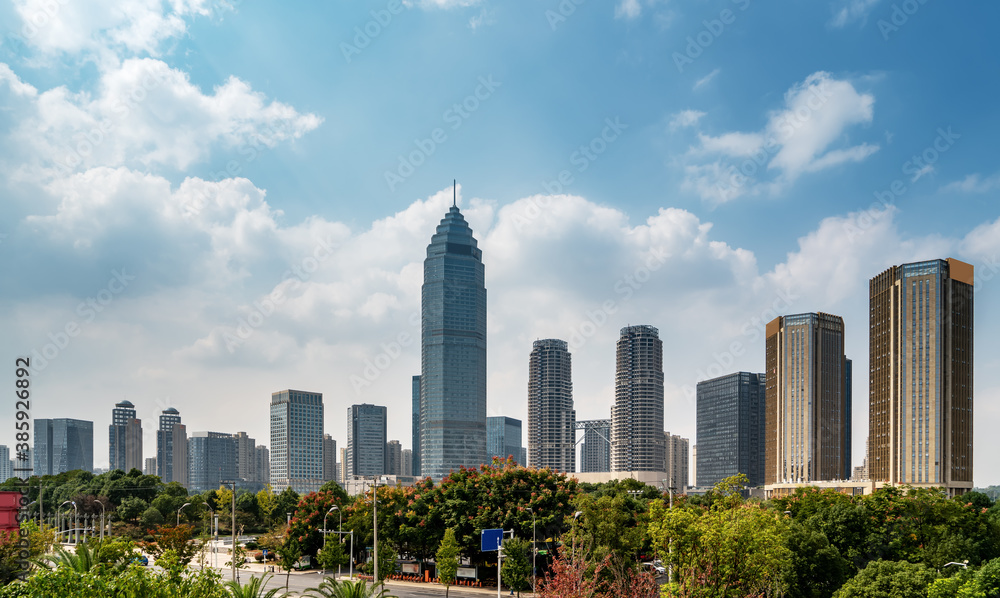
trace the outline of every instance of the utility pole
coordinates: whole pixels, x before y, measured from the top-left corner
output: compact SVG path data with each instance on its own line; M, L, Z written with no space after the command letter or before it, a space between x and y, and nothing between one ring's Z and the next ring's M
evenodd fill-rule
M373 538L374 560L374 576L373 583L377 583L379 578L378 573L378 554L377 531L378 524L377 521L377 500L378 476L375 476L375 481L373 489Z
M232 537L232 556L231 560L232 570L232 580L236 580L236 530L235 526L236 522L235 513L235 479L232 483L232 525L231 529Z

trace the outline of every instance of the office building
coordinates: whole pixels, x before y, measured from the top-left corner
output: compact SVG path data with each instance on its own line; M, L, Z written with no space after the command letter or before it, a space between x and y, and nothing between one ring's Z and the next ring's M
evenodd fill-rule
M411 449L402 449L402 471L401 475L407 477L413 477L413 458Z
M584 430L584 435L580 451L580 472L588 473L597 472L611 472L611 419L595 420L580 421L576 423L576 428Z
M188 439L188 457L189 463L188 488L193 493L198 493L214 489L218 489L223 481L236 481L237 474L236 441L232 434L203 431L191 433Z
M126 465L126 457L128 450L126 439L126 427L129 422L136 419L136 409L130 401L124 400L116 404L112 412L112 423L109 427L109 470L121 469L126 472L131 471Z
M387 475L402 476L402 449L399 440L390 440L386 445L384 473Z
M256 485L257 481L256 466L257 462L256 453L256 443L254 438L249 437L247 433L242 431L236 433L233 437L235 445L236 473L236 480L242 481L246 485Z
M662 342L655 327L644 325L622 327L617 345L615 400L612 410L611 445L611 471L660 471L665 463L664 420L664 379L662 363Z
M347 448L347 477L354 476L377 476L385 474L387 437L387 407L367 404L349 406L347 416L348 431Z
M412 447L411 451L412 455L410 468L413 476L420 476L421 467L420 460L420 376L416 375L412 377L411 386L412 416L412 424L411 439Z
M765 462L765 406L766 398L765 373L738 372L697 383L696 399L696 442L698 447L695 486L711 488L725 478L742 473L747 476L749 487L759 487L765 484L764 466Z
M54 475L74 470L93 471L93 422L74 419L62 418L60 419L38 419L34 421L34 475Z
M174 461L174 453L172 429L175 424L181 423L181 417L177 409L172 407L162 411L159 420L159 427L157 431L157 472L163 483L168 483L175 480ZM176 473L182 477L186 477L186 470L182 473L179 469Z
M266 485L270 484L270 457L268 447L263 445L257 445L255 448L255 482L262 488Z
M322 473L322 479L326 481L336 480L336 466L337 450L336 441L330 434L324 434L322 445L323 462Z
M289 486L301 494L316 490L322 486L322 446L324 414L322 393L289 389L272 393L270 408L270 448L271 452L270 483L274 492L279 493Z
M172 464L170 469L172 477L172 481L178 483L186 488L189 487L189 476L190 472L188 436L185 425L180 423L174 423L170 430L170 439Z
M156 457L144 458L144 466L143 471L144 475L157 475L156 461Z
M141 470L143 466L143 434L141 420L133 418L126 423L125 428L125 450L124 471L128 472L134 469Z
M844 479L847 464L848 413L845 388L844 323L841 317L822 313L807 313L778 317L767 324L765 337L766 393L765 485L772 484L804 483ZM705 451L706 447L699 438L700 451Z
M439 479L462 467L478 467L486 461L486 392L487 372L486 301L485 275L481 251L470 227L455 204L440 223L427 248L421 299L420 475Z
M10 458L9 448L5 445L0 445L0 483L4 482L14 476L13 471L13 462Z
M844 389L845 395L846 428L845 449L845 469L843 479L852 479L854 473L852 467L852 445L853 435L852 436L853 425L853 363L851 359L845 357L845 385Z
M491 463L494 457L504 461L511 456L518 465L525 466L524 462L520 460L522 451L522 421L504 416L487 417L487 442L488 456Z
M347 450L345 446L340 449L340 459L338 467L339 480L341 484L345 484L347 480Z
M666 456L664 470L666 474L666 485L676 493L685 492L689 484L689 440L676 435L672 435L668 432L664 432L664 436L666 451Z
M893 266L870 280L870 291L869 474L872 480L885 483L944 487L953 496L973 489L973 307L974 269L972 265L953 259L927 261Z
M576 431L573 397L571 357L566 341L556 339L534 340L529 358L528 397L528 463L534 468L549 468L563 472L575 472Z

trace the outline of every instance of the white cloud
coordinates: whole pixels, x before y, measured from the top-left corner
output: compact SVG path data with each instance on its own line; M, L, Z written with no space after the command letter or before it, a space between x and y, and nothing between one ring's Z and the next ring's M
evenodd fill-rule
M74 93L62 86L34 95L13 83L14 90L33 97L32 102L24 107L11 141L18 149L18 160L40 163L43 167L71 171L99 166L139 165L162 165L182 170L191 164L205 159L213 147L238 148L244 158L273 147L280 142L295 139L319 126L323 119L311 114L301 114L289 105L268 99L241 80L231 77L208 94L194 86L185 73L171 68L159 59L126 59L121 65L103 72L94 93Z
M639 0L621 0L619 4L615 8L615 18L634 19L640 16L642 8Z
M760 131L735 131L714 135L699 133L699 145L691 147L681 162L688 178L683 188L695 190L704 200L716 203L729 201L747 194L779 193L804 173L813 173L847 163L862 161L880 149L878 145L867 143L847 145L847 131L854 126L871 124L873 117L874 96L860 92L848 80L838 80L824 72L816 72L784 93L784 105L768 114L766 126ZM727 165L719 158L738 159Z
M403 4L408 7L416 6L427 9L447 9L467 7L479 4L482 0L403 0Z
M834 27L843 27L853 22L861 21L863 26L870 12L880 0L841 0L839 8L835 9L835 13L830 23Z
M0 63L0 83L7 83L12 93L17 96L33 98L37 95L37 90L32 86L24 82L12 71L8 65L4 63Z
M687 109L674 114L671 118L669 125L670 130L674 130L695 125L706 113L700 111L689 109Z
M721 68L716 68L707 75L697 80L693 86L692 90L697 90L703 87L713 80L721 71Z
M483 8L478 15L471 17L469 21L469 27L474 30L481 28L479 27L494 25L496 22L496 14L494 10L490 10L486 8Z
M954 193L986 193L995 189L1000 188L1000 174L996 174L988 177L984 177L978 173L967 175L963 180L950 183L941 188L941 192Z

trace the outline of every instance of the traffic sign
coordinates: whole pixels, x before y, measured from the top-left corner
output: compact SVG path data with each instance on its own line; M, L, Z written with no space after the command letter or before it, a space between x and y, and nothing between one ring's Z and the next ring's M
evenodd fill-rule
M502 541L503 529L483 529L481 537L481 551L495 551L499 549Z

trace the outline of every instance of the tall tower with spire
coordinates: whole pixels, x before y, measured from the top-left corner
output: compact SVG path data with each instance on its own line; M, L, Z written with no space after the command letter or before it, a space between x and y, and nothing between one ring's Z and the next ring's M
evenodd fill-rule
M477 467L487 461L486 438L486 296L484 268L481 251L471 229L458 208L456 187L453 205L438 226L427 249L422 290L422 346L420 386L420 453L421 475L439 479L462 467Z

